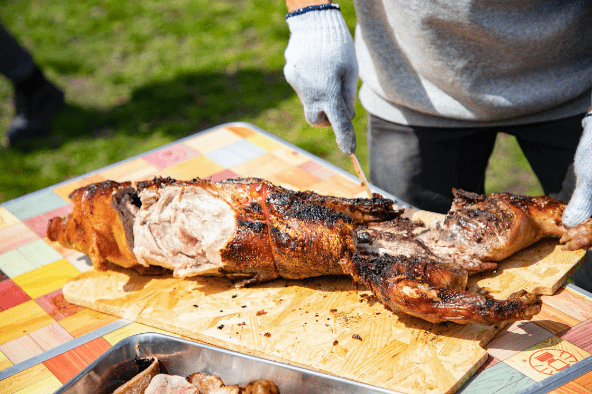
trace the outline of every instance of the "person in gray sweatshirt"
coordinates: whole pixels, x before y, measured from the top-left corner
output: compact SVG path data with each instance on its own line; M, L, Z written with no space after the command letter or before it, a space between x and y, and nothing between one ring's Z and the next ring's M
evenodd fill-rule
M519 0L499 2L484 0L437 1L433 0L354 0L356 15L355 42L337 5L328 0L286 0L290 37L285 53L284 75L302 101L306 120L312 125L333 127L339 149L348 154L355 151L356 139L352 123L358 75L362 82L358 97L368 113L368 145L371 182L404 202L421 209L444 213L451 207L453 187L484 194L485 171L499 132L514 135L547 195L569 202L563 217L564 224L571 227L592 216L592 115L590 108L592 88L592 1L578 0L551 2L544 0ZM592 292L592 261L588 259L572 277L578 286Z

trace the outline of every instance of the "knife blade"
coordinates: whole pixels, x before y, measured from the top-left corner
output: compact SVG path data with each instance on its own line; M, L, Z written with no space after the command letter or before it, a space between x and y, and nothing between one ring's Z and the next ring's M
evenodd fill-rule
M354 152L349 155L357 175L360 180L362 188L363 187L364 187L370 199L371 197L372 199L372 193L370 189L368 184L367 179L361 167L358 159Z

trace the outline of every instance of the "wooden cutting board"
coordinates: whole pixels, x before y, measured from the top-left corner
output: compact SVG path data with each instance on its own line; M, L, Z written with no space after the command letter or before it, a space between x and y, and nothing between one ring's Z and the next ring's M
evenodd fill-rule
M235 289L228 280L219 278L192 278L181 280L169 276L143 277L132 271L113 266L109 272L87 271L62 288L66 301L165 330L224 348L305 367L403 393L452 393L459 389L478 369L488 357L483 347L502 329L474 324L460 325L449 323L432 324L417 318L391 313L375 300L366 288L354 285L349 277L323 277L299 281L277 280L249 288ZM496 272L473 277L470 281L470 290L487 291L497 298L505 298L513 292L522 288L542 294L551 295L562 285L584 256L585 251L563 252L556 239L546 239L504 261ZM436 221L441 216L419 212L413 217Z

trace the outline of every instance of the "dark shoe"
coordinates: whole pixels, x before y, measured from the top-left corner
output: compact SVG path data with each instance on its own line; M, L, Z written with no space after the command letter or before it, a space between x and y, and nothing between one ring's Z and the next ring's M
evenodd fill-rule
M41 79L35 88L31 91L21 88L17 85L15 88L15 97L16 115L8 129L4 143L4 145L10 146L20 141L42 136L48 134L51 123L54 116L63 105L64 101L64 93L59 89L41 77Z

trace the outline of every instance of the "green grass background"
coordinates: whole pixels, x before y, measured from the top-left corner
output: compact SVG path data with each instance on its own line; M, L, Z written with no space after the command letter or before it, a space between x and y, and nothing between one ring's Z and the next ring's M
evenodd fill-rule
M284 17L286 10L283 0L169 0L81 1L16 0L0 2L0 21L30 51L49 79L66 93L66 105L55 120L51 135L15 148L0 150L0 202L5 201L141 153L202 130L230 121L247 121L353 173L349 159L339 152L330 128L312 128L305 123L299 99L283 77L284 51L290 35ZM513 138L501 135L487 172L487 191L509 191L526 194L541 194L541 188ZM12 85L0 75L0 133L5 131L14 115ZM358 134L358 155L367 172L366 113L357 101L354 125ZM355 16L351 0L340 1L344 16L353 32Z

